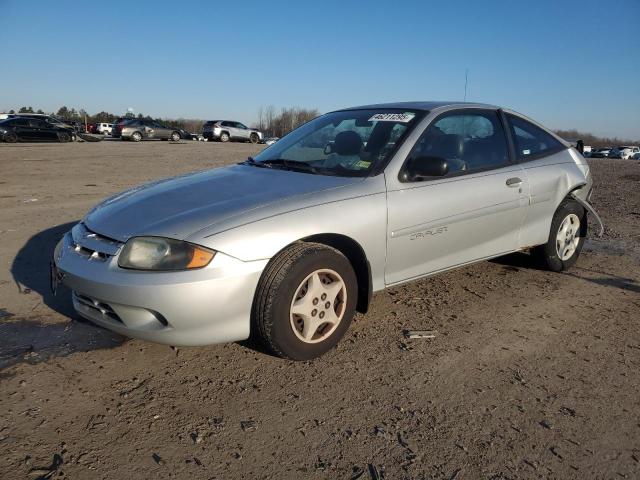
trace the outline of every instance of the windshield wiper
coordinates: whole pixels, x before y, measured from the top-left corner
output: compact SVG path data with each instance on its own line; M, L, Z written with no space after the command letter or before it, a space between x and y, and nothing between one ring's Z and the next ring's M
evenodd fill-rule
M244 161L239 163L239 165L245 165L257 167L262 168L272 168L272 166L263 162L259 162L254 159L254 158L250 156Z
M305 162L293 160L279 159L270 159L262 162L267 165L274 166L279 166L277 167L293 171L302 171L302 172L315 174L318 173L318 169L315 167Z

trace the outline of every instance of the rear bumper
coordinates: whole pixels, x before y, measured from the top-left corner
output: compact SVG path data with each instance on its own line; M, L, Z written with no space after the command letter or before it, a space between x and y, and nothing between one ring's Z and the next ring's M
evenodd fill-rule
M249 337L251 307L256 286L267 261L246 262L218 253L210 265L196 271L162 272L144 272L121 269L117 265L117 254L103 261L90 259L76 252L71 235L67 233L57 246L54 261L59 270L62 283L71 288L74 308L83 317L97 324L122 335L163 344L193 346L243 340Z

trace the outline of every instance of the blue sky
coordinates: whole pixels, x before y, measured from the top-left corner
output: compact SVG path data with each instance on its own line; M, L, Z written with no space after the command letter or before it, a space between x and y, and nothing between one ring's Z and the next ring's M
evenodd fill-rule
M640 0L525 1L303 1L179 2L94 2L0 0L0 43L3 52L0 64L0 111L27 105L49 111L65 105L93 112L104 110L123 114L128 107L151 116L202 118L230 117L251 124L260 105L312 107L324 111L366 103L405 100L462 100L466 67L470 70L467 100L499 104L527 114L553 128L575 128L603 135L640 139Z

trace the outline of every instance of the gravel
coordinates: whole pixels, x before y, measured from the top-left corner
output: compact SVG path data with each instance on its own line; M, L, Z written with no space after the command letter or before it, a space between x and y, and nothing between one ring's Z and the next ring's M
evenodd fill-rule
M296 363L274 358L248 342L175 350L169 347L125 339L76 318L67 295L50 296L47 264L56 240L96 202L113 193L147 180L241 161L262 147L242 144L103 141L99 143L0 145L0 459L0 478L25 478L37 474L59 478L195 478L328 479L625 478L640 477L640 282L640 163L631 161L600 159L591 161L596 187L592 201L606 224L604 238L590 238L576 267L562 275L536 269L524 253L478 264L375 294L369 314L359 315L338 347L317 361ZM402 332L417 329L439 332L433 339L406 340Z

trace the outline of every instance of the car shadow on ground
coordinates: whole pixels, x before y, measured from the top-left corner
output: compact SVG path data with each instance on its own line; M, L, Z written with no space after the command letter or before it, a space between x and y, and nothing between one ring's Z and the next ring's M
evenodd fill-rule
M640 285L637 280L630 278L622 277L597 270L575 266L571 269L578 272L593 273L600 275L600 276L596 278L579 274L571 271L565 272L567 275L599 285L613 287L629 291L636 293L640 293Z
M530 253L524 252L516 252L489 260L491 262L505 267L514 269L521 268L535 270L544 270L536 261Z
M622 277L602 271L585 268L578 265L574 265L568 271L562 272L566 275L603 286L608 286L618 288L636 293L640 293L640 284L634 279ZM520 268L536 270L546 270L537 263L536 259L526 252L517 252L490 260L492 262L503 266L507 268ZM594 272L601 276L595 278L587 275ZM576 271L586 273L586 275L576 273Z
M74 312L68 288L61 287L55 296L50 290L49 265L55 246L60 239L76 222L71 222L47 229L32 236L18 252L11 266L11 272L19 294L40 295L43 305L73 321L53 323L42 321L36 313L32 316L16 315L3 309L0 318L0 369L24 361L36 364L53 356L64 356L75 352L115 347L123 343L123 337L84 320Z

